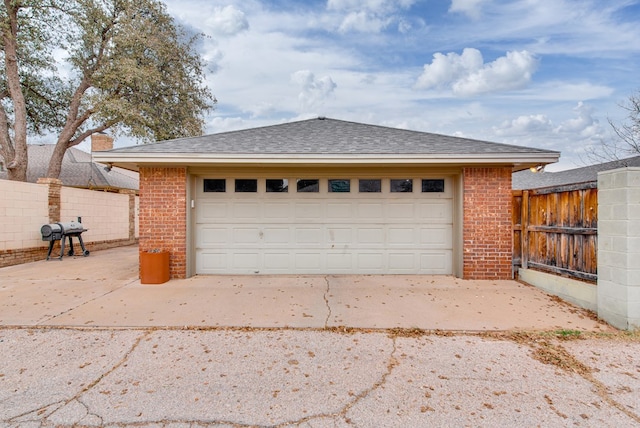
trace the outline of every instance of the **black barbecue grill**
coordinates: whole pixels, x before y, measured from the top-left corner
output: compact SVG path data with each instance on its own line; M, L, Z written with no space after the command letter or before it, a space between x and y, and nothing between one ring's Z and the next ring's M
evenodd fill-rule
M55 241L61 241L61 246L59 260L62 260L64 254L65 244L65 238L68 238L69 244L69 250L68 255L71 256L75 255L74 251L72 238L77 237L83 252L83 256L88 256L90 252L85 248L81 234L88 230L83 227L80 217L77 221L55 223L43 225L41 228L42 241L49 241L49 247L46 260L49 260Z

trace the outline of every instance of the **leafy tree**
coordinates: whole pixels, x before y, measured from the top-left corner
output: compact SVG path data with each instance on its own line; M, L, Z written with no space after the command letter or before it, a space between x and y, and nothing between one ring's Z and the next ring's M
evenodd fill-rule
M64 153L94 133L111 129L113 133L128 134L144 142L202 134L205 114L216 102L204 83L203 62L196 52L199 35L188 37L167 12L164 4L156 0L3 0L0 10L0 66L4 71L0 76L0 153L6 161L10 179L26 181L28 135L56 134L57 140L47 175L54 178L59 176Z

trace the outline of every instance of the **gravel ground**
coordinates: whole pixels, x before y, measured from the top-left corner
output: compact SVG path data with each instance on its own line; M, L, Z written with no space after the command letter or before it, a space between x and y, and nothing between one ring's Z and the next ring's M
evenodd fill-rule
M408 330L308 329L105 329L0 328L0 426L12 427L96 426L119 427L261 426L338 427L503 426L611 427L640 426L640 338L637 334L543 333L448 334Z

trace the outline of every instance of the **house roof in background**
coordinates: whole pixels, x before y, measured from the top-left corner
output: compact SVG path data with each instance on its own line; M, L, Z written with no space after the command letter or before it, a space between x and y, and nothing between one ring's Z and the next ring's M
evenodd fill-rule
M163 141L157 143L120 148L94 154L99 161L131 165L137 163L212 163L231 160L261 162L270 161L274 163L287 159L299 161L325 159L329 161L339 159L348 160L367 158L373 161L395 159L400 160L422 159L422 163L430 162L435 163L451 162L462 159L476 159L485 163L496 161L500 163L535 162L550 163L558 161L559 153L554 151L468 139L464 138L330 119L323 117L262 127L195 137Z
M556 172L546 172L546 171L534 173L528 170L525 170L514 173L512 177L512 188L516 190L533 189L591 182L597 181L598 172L633 166L634 167L640 166L640 156L627 158L574 169Z
M98 189L126 189L139 190L138 174L127 170L113 167L107 172L106 165L94 162L92 154L72 147L66 151L62 165L61 173L59 178L65 186ZM55 147L55 144L28 144L28 161L27 182L37 182L38 178L45 177L48 169L49 163ZM7 179L6 172L0 172L0 178Z

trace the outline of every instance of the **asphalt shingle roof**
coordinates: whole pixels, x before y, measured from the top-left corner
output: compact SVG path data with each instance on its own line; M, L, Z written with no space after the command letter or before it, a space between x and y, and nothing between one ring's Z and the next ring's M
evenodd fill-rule
M449 154L453 155L470 154L507 154L558 153L553 151L483 141L457 137L324 118L299 121L243 130L220 133L196 137L169 140L156 143L115 149L108 153L178 153L259 154L325 154L329 155L358 154Z
M528 170L519 171L512 175L512 188L516 190L532 189L568 185L573 184L593 182L597 181L598 172L606 171L626 167L636 167L640 166L640 156L628 158L574 169L556 172L542 172L534 173Z
M59 178L65 186L87 188L110 189L127 189L138 190L139 186L138 174L130 171L114 167L109 171L105 170L106 165L93 161L91 154L75 148L71 148L66 151L62 165L61 173ZM45 177L48 169L49 163L55 147L55 144L28 144L28 161L27 182L37 182L38 178ZM0 172L0 179L6 179L6 172Z

